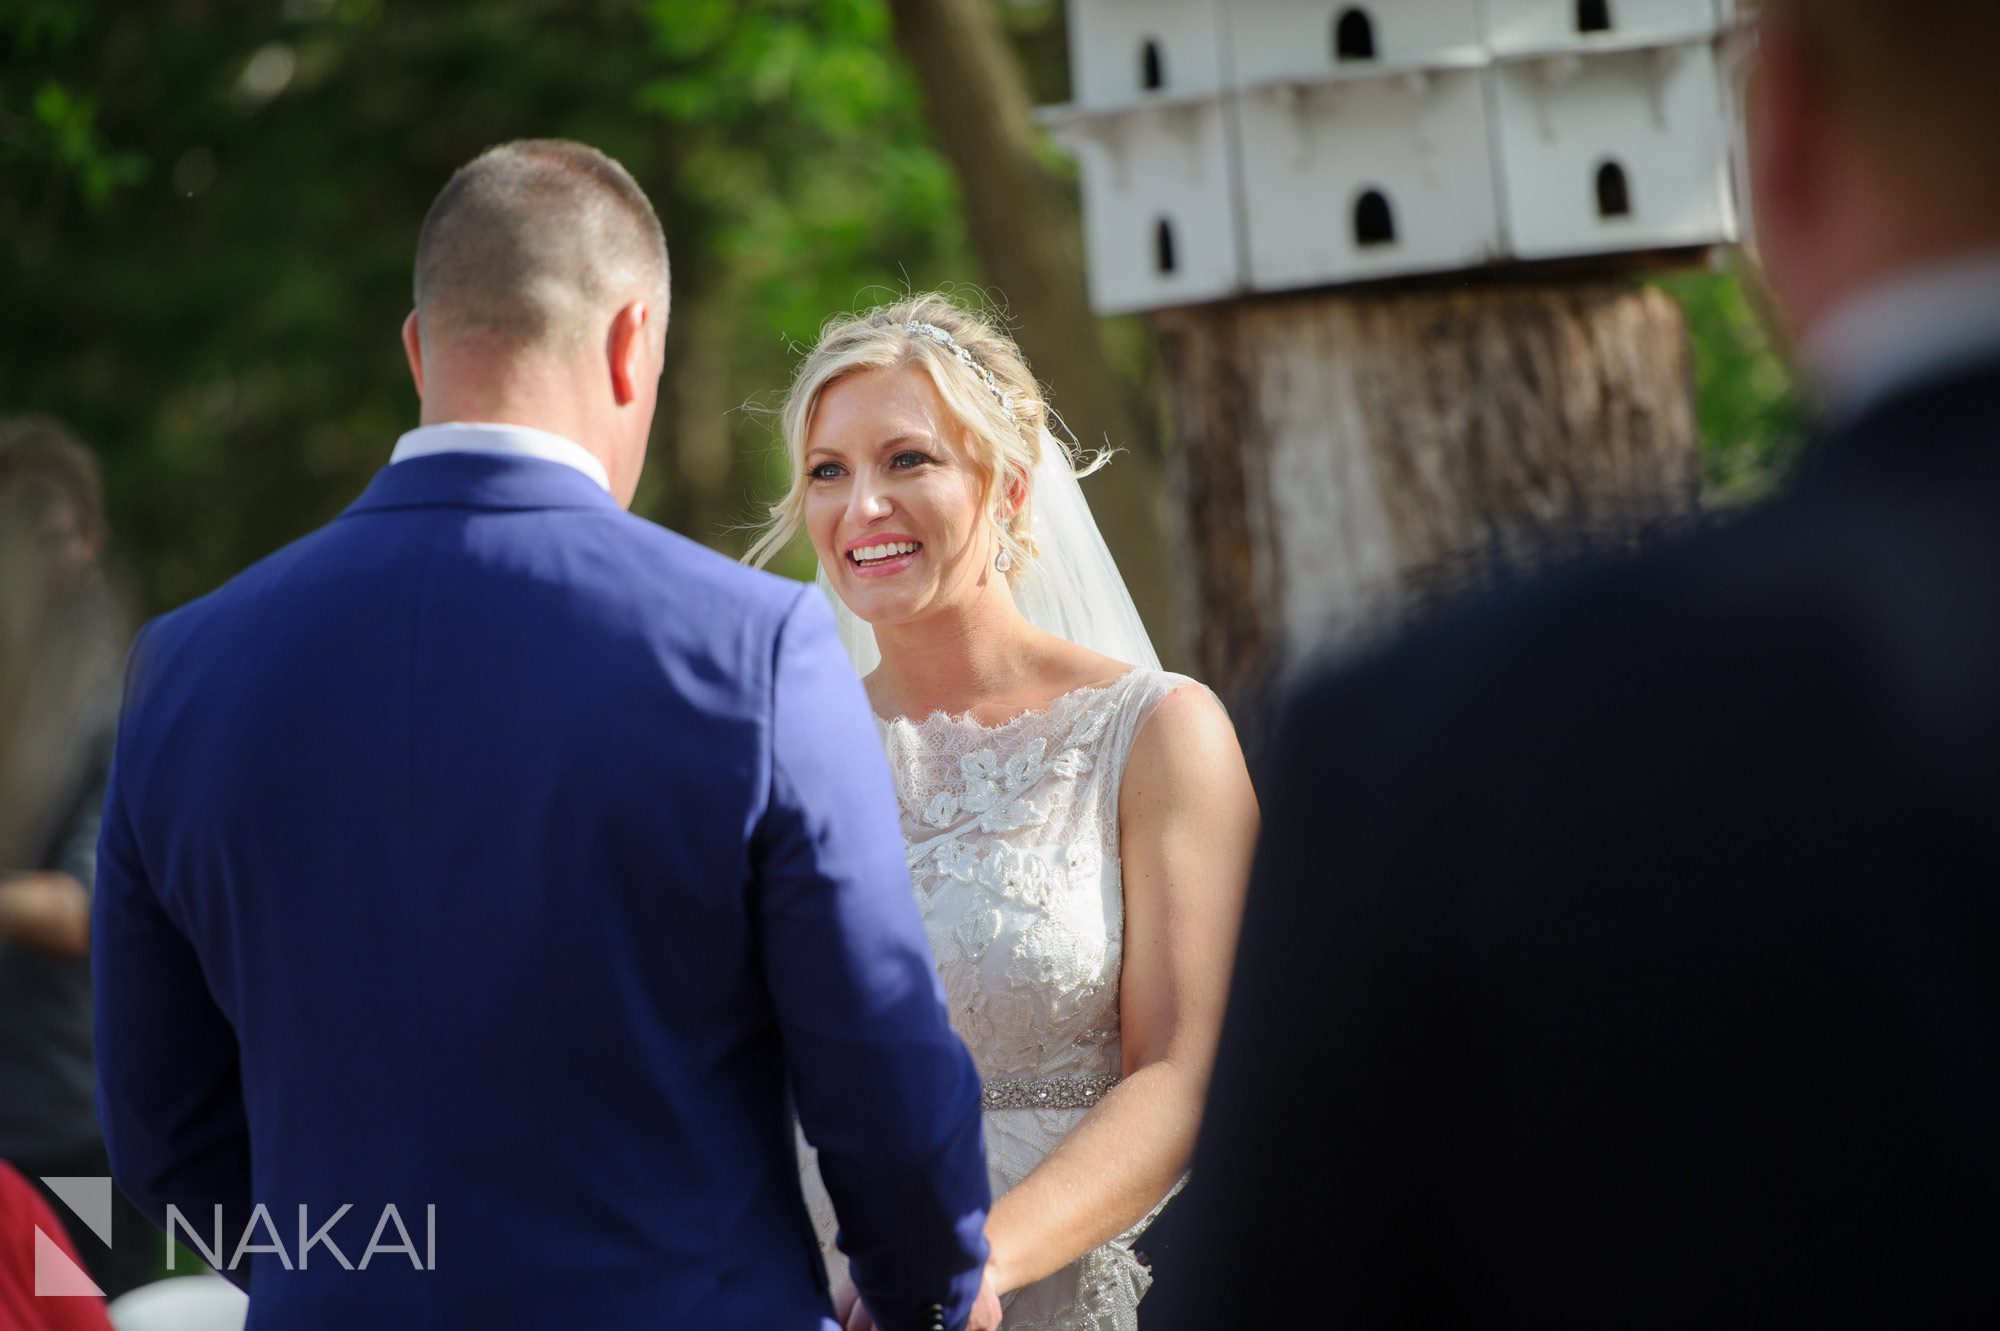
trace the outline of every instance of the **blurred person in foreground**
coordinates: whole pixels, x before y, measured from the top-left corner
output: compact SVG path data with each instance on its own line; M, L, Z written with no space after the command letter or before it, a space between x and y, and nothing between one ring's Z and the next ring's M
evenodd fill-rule
M1166 1326L1928 1326L2000 1324L2000 476L2000 78L2000 7L1989 0L1774 0L1763 7L1748 109L1756 207L1769 284L1798 333L1824 412L1809 474L1771 508L1614 566L1572 571L1433 625L1402 646L1303 688L1285 720L1228 1024L1190 1198L1201 1276Z
M548 140L502 144L460 169L433 202L417 244L414 310L403 333L423 420L344 516L145 629L135 649L104 821L95 923L100 1100L117 1178L155 1216L176 1205L231 1249L224 1274L250 1289L250 1328L650 1331L668 1326L832 1331L831 1293L797 1181L792 1106L825 1166L861 1297L887 1331L995 1326L998 1300L983 1285L987 1191L976 1070L949 1024L910 886L887 765L827 605L814 589L748 569L630 514L662 375L670 275L655 210L624 168L585 144Z
M6 662L0 673L0 709L6 716L0 754L6 784L4 849L0 849L0 1156L36 1184L44 1177L104 1176L109 1170L94 1107L89 916L98 831L116 715L120 624L102 567L105 531L98 466L88 449L58 422L40 415L0 420L0 595L5 597ZM122 1198L116 1198L112 1247L86 1231L77 1243L94 1280L112 1297L150 1278L163 1253L159 1234Z

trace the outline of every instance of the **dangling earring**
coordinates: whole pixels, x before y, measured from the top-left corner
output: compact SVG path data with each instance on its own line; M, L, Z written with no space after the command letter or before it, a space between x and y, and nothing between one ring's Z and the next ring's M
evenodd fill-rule
M999 549L994 562L994 567L996 571L1004 575L1010 571L1013 565L1012 555L1003 543Z

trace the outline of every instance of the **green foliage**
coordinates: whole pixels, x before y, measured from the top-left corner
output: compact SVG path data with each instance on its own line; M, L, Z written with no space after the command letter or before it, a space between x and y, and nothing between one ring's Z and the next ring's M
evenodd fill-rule
M769 417L742 406L776 401L802 343L829 314L910 286L962 281L971 270L955 182L930 145L916 87L897 61L882 0L465 1L444 7L322 0L249 7L219 0L131 3L0 0L0 411L36 408L66 417L100 448L120 544L152 609L183 601L340 511L380 464L417 409L398 346L417 228L431 199L455 166L505 138L558 135L588 140L625 162L657 203L675 260L674 335L640 510L732 552L746 544L747 497L778 489Z
M95 100L72 93L58 83L49 80L39 87L33 97L31 123L40 134L30 139L27 154L43 156L54 169L75 181L86 204L94 210L103 207L115 187L136 183L146 175L147 161L137 153L113 150L97 131Z
M1796 466L1805 436L1805 414L1786 364L1777 351L1740 271L1695 271L1657 278L1656 283L1681 304L1690 332L1697 389L1707 501L1713 507L1733 507L1760 500L1782 483Z
M102 208L116 188L140 181L148 166L142 155L113 148L99 130L96 100L51 77L31 78L34 63L59 59L76 48L84 30L84 13L75 6L38 0L0 8L0 127L0 165L25 186L39 178L44 185L43 199L68 182L91 209ZM13 202L18 207L29 195L25 192Z

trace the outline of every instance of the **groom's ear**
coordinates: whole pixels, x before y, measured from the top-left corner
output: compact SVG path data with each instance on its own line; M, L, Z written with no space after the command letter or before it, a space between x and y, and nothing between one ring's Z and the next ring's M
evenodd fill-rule
M652 305L643 300L635 300L618 309L611 324L607 348L614 400L618 406L626 406L635 400L653 371L651 333L655 316Z
M420 399L424 394L424 379L418 317L416 310L412 310L404 322L402 328L402 340L413 382Z

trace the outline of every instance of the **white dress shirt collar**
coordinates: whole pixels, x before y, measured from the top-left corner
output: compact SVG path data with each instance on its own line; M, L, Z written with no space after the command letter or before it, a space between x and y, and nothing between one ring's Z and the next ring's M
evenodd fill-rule
M465 453L536 458L569 466L584 473L608 492L611 486L603 463L580 444L568 438L534 428L514 424L451 422L419 427L401 435L392 453L390 464L442 453Z
M1802 351L1830 416L1837 422L1851 420L1889 398L1989 358L2000 358L2000 251L1990 251L1907 271L1868 289L1835 310L1806 340Z

